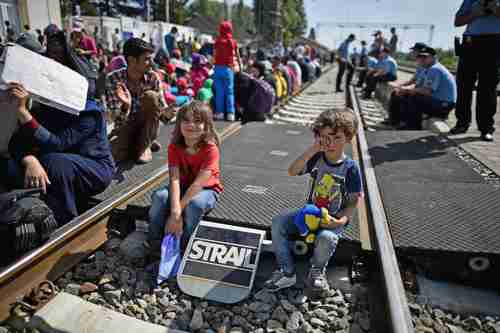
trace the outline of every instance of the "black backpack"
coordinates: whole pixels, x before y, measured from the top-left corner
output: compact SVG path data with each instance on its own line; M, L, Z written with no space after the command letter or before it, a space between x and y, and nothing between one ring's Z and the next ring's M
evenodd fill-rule
M39 246L49 238L51 233L58 227L58 225L51 210L37 195L42 191L39 189L28 189L26 190L16 190L6 193L0 194L0 254L0 267L7 265L23 254Z

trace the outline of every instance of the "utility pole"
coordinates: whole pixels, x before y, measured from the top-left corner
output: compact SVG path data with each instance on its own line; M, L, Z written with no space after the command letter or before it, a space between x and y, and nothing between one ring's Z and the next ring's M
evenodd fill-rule
M170 18L169 13L170 15L169 8L169 4L170 0L165 0L165 9L166 13L165 14L165 18L166 22L170 22Z

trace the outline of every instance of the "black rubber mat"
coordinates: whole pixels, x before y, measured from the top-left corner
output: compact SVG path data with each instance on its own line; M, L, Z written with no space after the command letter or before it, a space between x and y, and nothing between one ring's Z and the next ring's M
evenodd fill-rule
M455 183L424 183L416 181L408 182L395 181L388 178L378 179L395 246L400 248L445 251L500 254L500 191L487 184Z
M375 171L378 178L389 178L395 181L417 181L476 183L485 183L484 179L467 164L458 158L452 150L455 149L455 145L449 140L426 131L377 131L367 133L367 140Z
M224 164L244 166L249 166L271 170L287 170L290 164L312 144L313 140L312 131L308 128L303 126L289 125L282 125L259 123L248 123L239 132L226 140L222 148L222 160ZM351 155L350 146L347 154Z
M224 185L224 191L221 195L215 209L207 215L207 220L222 222L270 230L273 216L303 207L306 201L309 181L309 177L291 177L280 171L251 167L229 165L225 164L222 169L222 177ZM359 240L359 230L358 221L356 217L345 231L344 238L348 240Z

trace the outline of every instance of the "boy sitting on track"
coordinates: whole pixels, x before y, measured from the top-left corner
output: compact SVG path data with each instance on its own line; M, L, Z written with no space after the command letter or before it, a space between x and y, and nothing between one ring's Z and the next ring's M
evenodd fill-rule
M323 291L328 290L329 286L325 273L330 258L334 255L336 247L345 227L349 222L363 193L361 176L358 163L344 154L345 147L352 139L357 131L358 121L353 111L349 109L333 109L322 112L313 124L314 142L303 154L290 165L288 172L290 176L309 174L313 175L313 180L308 203L314 204L320 208L327 208L330 216L330 223L321 227L317 232L311 264L306 284L314 295L321 295ZM299 231L293 220L299 211L293 211L287 214L274 217L272 225L272 232L273 248L279 268L264 285L270 292L294 286L296 282L295 264L289 244L292 237L298 235Z

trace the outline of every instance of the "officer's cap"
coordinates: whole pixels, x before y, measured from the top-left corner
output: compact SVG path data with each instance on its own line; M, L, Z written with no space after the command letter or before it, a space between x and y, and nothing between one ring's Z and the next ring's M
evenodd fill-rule
M416 42L413 47L410 48L410 50L418 52L423 48L425 48L430 47L427 44L419 42Z
M419 50L417 50L418 54L416 55L421 56L427 56L431 55L432 56L436 55L436 51L432 48L428 46L424 47Z

